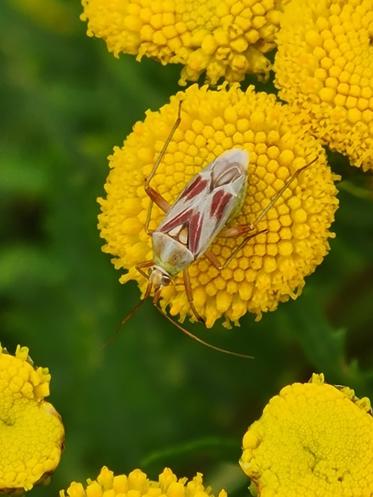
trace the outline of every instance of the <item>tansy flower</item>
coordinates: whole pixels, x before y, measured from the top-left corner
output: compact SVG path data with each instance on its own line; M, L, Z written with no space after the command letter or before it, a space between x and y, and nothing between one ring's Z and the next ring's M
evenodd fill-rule
M329 230L338 204L332 175L319 142L307 134L287 107L276 102L274 95L255 93L252 86L245 93L235 85L215 91L193 85L184 92L180 92L156 113L148 111L144 122L137 122L122 147L115 147L113 155L109 156L110 172L105 186L106 198L100 199L99 229L106 243L103 250L113 256L114 267L128 271L119 281L137 280L144 296L148 280L134 267L141 262L153 259L150 236L145 232L145 222L150 199L144 191L144 180L148 175L175 122L178 112L179 101L182 101L181 121L150 184L172 205L189 180L224 151L234 148L246 150L249 154L247 194L236 218L230 222L230 226L252 223L295 171L317 157L316 162L297 176L284 193L257 226L258 231L269 230L252 239L236 254L224 269L218 270L203 256L193 263L189 269L194 304L207 326L211 327L218 318L224 317L227 325L230 321L237 322L248 310L260 317L262 312L275 310L279 302L294 298L302 291L305 276L313 272L328 251L328 238L333 235ZM174 284L162 289L160 304L164 309L168 306L172 315L180 315L181 321L191 312L183 284L183 276L177 276ZM212 246L212 251L222 266L243 237L217 237ZM158 207L154 207L150 229L154 230L165 215Z
M279 15L281 6L290 0L251 0L243 2L239 0L206 0L202 1L188 0L175 1L169 0L82 0L84 11L81 18L88 21L88 35L104 39L110 52L117 56L121 53L135 54L138 60L145 56L157 59L162 63L179 63L184 65L179 83L185 85L187 80L196 81L205 70L207 81L214 84L221 78L231 81L241 81L247 73L257 73L267 75L271 65L264 54L274 47L274 37L279 25Z
M373 493L373 422L369 399L365 398L358 399L351 388L336 387L324 383L324 376L314 374L310 382L305 384L297 383L287 386L281 390L279 394L271 399L265 408L261 418L250 426L243 439L243 453L240 463L242 468L252 481L259 497L289 497L294 496L311 497L335 497L342 496L371 497Z
M287 5L281 18L281 28L277 36L278 50L275 61L276 84L280 91L281 98L294 105L296 112L303 113L305 122L310 123L311 131L332 149L347 155L353 165L360 166L365 170L373 169L373 50L372 46L373 28L373 0L293 0Z
M19 489L30 490L34 484L50 473L54 471L60 459L64 436L64 430L60 417L52 405L44 400L49 394L50 375L47 368L34 367L29 357L27 348L18 346L14 357L6 352L0 345L0 491L10 491Z
M147 475L139 469L135 469L127 475L116 475L106 467L103 467L95 480L88 479L86 485L76 482L72 482L66 491L60 490L60 497L100 497L104 496L117 497L161 497L213 497L210 488L203 485L203 477L201 473L189 480L186 478L178 478L169 468L165 468L156 481L149 480ZM218 493L218 497L227 497L226 490L222 490Z

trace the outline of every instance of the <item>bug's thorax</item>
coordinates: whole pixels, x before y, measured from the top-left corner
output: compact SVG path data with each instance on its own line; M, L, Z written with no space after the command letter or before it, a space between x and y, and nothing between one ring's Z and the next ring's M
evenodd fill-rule
M181 227L179 235L163 233L157 230L152 233L153 255L155 264L168 274L174 276L180 272L194 261L194 257L191 251L187 247L187 238L184 238L184 234Z

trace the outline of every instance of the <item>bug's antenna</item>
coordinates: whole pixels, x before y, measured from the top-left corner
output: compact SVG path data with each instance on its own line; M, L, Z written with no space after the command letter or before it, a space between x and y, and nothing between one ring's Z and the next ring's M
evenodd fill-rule
M254 359L254 357L252 356L235 352L222 348L218 347L207 342L192 333L186 329L173 319L162 311L158 306L156 306L162 316L163 316L181 331L190 338L194 339L201 344L209 348L219 352L224 353L228 355L234 356L246 359Z
M118 327L109 337L103 344L101 348L102 350L109 346L113 341L115 338L119 333L121 329L134 315L138 310L144 303L146 299L142 299L132 307L122 319L120 322Z

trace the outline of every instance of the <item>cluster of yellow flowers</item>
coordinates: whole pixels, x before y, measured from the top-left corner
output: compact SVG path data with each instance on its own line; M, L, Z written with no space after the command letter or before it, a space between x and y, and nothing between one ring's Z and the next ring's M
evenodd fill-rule
M126 271L119 281L137 280L143 296L147 294L147 272L136 270L137 265L153 260L151 240L145 229L149 199L143 186L166 141L170 141L150 185L172 206L187 182L224 151L235 147L249 152L248 190L241 211L231 225L250 224L296 170L317 156L317 161L290 185L255 228L263 234L254 237L220 270L206 257L197 258L190 268L189 295L183 288L183 277L174 278L176 284L160 290L160 306L183 321L187 315L193 320L199 315L209 328L221 317L226 326L239 323L240 317L251 311L259 320L263 312L276 310L278 304L301 294L305 278L321 263L329 248L328 240L333 234L329 231L338 204L334 182L338 178L329 171L321 145L326 144L331 148L346 154L354 165L367 169L373 168L373 62L370 44L373 31L373 6L370 0L301 0L195 1L83 0L82 19L88 22L88 35L103 38L116 57L122 52L155 58L164 63L175 62L184 64L180 83L197 80L204 70L209 84L223 80L231 82L214 89L195 85L179 93L157 112L148 112L145 120L136 124L121 148L116 147L109 159L110 171L105 188L107 196L100 199L99 229L106 242L103 250L113 256L115 268ZM278 48L274 62L275 82L287 104L281 104L272 96L257 93L251 88L244 92L234 81L241 81L247 73L267 74L271 66L262 54L274 46ZM240 240L218 236L211 248L222 267L239 244ZM156 229L165 213L155 208L150 227ZM169 137L182 100L181 121L174 135Z
M358 399L350 388L333 386L325 383L323 375L314 375L308 384L297 383L283 388L280 393L269 401L260 419L251 425L243 438L243 453L240 462L243 471L250 477L253 494L264 497L314 496L326 497L349 496L370 497L373 492L373 421L369 399ZM213 497L210 488L203 485L202 474L198 473L193 479L177 478L169 468L165 468L156 481L152 481L139 469L135 469L128 475L115 475L104 466L95 480L88 479L86 485L73 481L66 491L60 491L60 497L130 497L135 495L139 497ZM228 493L223 489L218 492L218 497L226 497Z
M351 388L326 384L322 374L314 374L308 384L296 383L285 387L266 406L260 419L251 424L243 438L243 450L240 465L251 481L251 489L263 497L272 496L281 497L310 495L324 497L333 497L341 495L369 497L373 494L373 420L369 398L358 398ZM44 400L49 393L50 374L47 368L35 368L30 360L27 347L18 347L14 356L0 347L0 492L19 490L29 490L55 469L59 462L63 443L64 429L59 416L51 404ZM156 481L151 481L143 471L136 469L128 474L116 475L104 466L95 480L88 479L86 483L72 482L66 491L62 489L59 497L214 497L210 488L204 485L201 472L191 479L177 477L169 468L165 468ZM218 492L217 497L227 497L227 492L223 489Z
M330 0L316 1L298 0L292 2L285 8L277 38L278 48L274 69L280 97L293 105L295 112L303 113L305 123L310 124L310 131L331 148L347 155L353 165L360 166L365 170L373 170L373 51L372 47L373 27L373 5L371 0Z
M209 85L227 81L215 89L195 84L177 94L157 112L147 112L145 120L135 124L133 131L109 158L110 172L105 186L106 198L100 198L99 230L106 243L103 250L112 255L115 268L126 271L120 281L136 280L144 296L151 292L146 273L136 268L154 256L146 228L149 212L149 197L143 186L151 175L151 188L166 206L173 204L189 181L226 150L237 149L247 152L249 159L247 190L229 227L253 226L259 234L242 246L236 237L218 237L211 246L211 256L198 256L189 269L190 282L176 275L174 285L163 287L158 297L161 308L181 320L199 315L210 328L220 317L228 327L250 311L259 319L262 313L275 310L280 302L299 296L306 277L315 270L329 250L330 229L338 204L335 176L328 166L322 144L347 155L353 165L373 170L373 0L199 0L83 0L82 19L88 22L88 35L103 38L115 56L125 53L156 58L162 63L183 63L180 84L198 80L204 72ZM244 437L240 465L251 481L251 490L261 497L319 496L324 497L348 496L367 497L373 496L373 420L369 399L358 399L350 388L327 385L322 374L314 374L309 383L288 385L269 401L260 419L251 424ZM18 347L14 356L0 346L0 491L29 490L59 465L65 429L54 407L43 399L49 395L50 374L47 368L34 368L26 347ZM116 475L104 466L96 479L83 483L73 482L59 497L214 497L210 488L205 486L200 472L193 479L179 478L166 467L155 482L138 468L127 475ZM272 66L264 54L276 46L275 82L285 103L280 103L275 96L256 92L252 86L243 91L238 84L250 72L266 78ZM150 220L150 230L156 229L165 213L154 207ZM194 316L190 298L184 289L188 286L193 298ZM225 266L220 270L211 261L211 257ZM217 497L226 497L226 490L220 490Z
M189 480L186 478L177 478L170 468L165 468L159 476L157 481L151 481L144 472L139 469L135 469L127 475L116 475L106 467L103 467L95 480L88 479L86 486L77 482L72 482L66 491L62 490L59 497L102 497L108 495L112 496L129 497L133 496L142 497L156 497L160 496L169 497L214 497L209 487L205 487L203 483L203 477L200 472L193 478ZM227 493L223 490L218 493L217 497L227 497Z
M190 273L194 302L207 327L211 327L222 316L227 323L237 322L248 310L260 317L262 312L276 309L278 303L294 297L303 289L305 276L313 272L328 251L328 238L334 235L329 230L338 204L334 180L320 143L299 127L299 119L288 106L279 104L273 95L255 92L253 86L244 92L236 85L215 90L194 85L181 92L158 112L148 112L144 123L137 123L122 148L116 147L110 159L110 172L106 186L106 199L99 199L102 211L99 217L99 228L107 243L103 250L113 255L116 268L128 270L120 281L137 280L144 294L148 282L136 269L137 264L152 257L151 239L144 229L149 200L143 185L177 115L178 102L182 101L181 122L152 182L152 187L161 193L168 202L172 203L187 182L205 166L225 150L235 148L245 149L250 156L247 193L239 214L232 225L250 224L295 171L312 160L318 159L295 179L256 228L268 231L256 237L244 246L223 270L219 271L203 256L191 266ZM190 308L180 276L175 284L163 289L161 303L164 308L169 304L171 314L185 318ZM218 237L212 246L212 251L222 263L229 257L237 242L235 238ZM154 209L150 229L155 229L164 215L159 209Z
M206 0L202 1L186 0L177 2L170 0L132 0L124 2L120 0L82 0L84 11L81 19L88 21L88 35L103 38L106 42L108 49L117 57L121 52L136 55L139 61L144 56L155 58L164 64L177 63L184 65L179 83L183 85L188 81L197 81L205 70L208 83L214 84L223 78L228 81L242 81L248 72L268 75L270 64L264 54L275 47L275 35L279 25L279 15L282 7L288 0L243 1L239 0Z

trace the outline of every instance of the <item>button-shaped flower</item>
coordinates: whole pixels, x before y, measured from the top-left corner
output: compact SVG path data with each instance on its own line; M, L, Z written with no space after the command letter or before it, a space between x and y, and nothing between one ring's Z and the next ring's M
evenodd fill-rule
M248 186L242 207L230 226L251 224L297 169L317 158L311 166L298 175L257 226L257 230L268 230L249 241L222 270L217 270L204 255L191 265L189 270L195 307L210 328L221 316L227 322L236 322L248 311L260 316L262 312L275 310L279 302L298 297L303 287L305 276L313 272L328 251L328 238L333 235L329 230L338 204L333 177L319 142L310 136L287 106L279 104L273 95L255 93L252 87L244 93L236 86L215 91L193 85L184 92L180 92L158 112L148 112L145 121L137 123L121 148L117 147L109 158L110 172L105 186L106 198L100 199L99 229L106 243L103 250L113 255L115 268L128 270L120 281L137 280L144 295L147 285L147 279L134 267L143 261L153 259L151 239L144 229L150 199L144 191L144 183L176 120L180 100L182 100L181 121L151 182L151 187L159 192L172 205L189 180L224 151L234 148L243 149L249 153ZM169 306L171 315L180 315L181 321L191 312L181 276L177 276L174 284L162 289L161 302L163 308ZM218 236L210 248L222 265L243 238ZM154 206L150 230L158 226L165 214Z
M371 0L326 0L321 2L316 0L293 0L285 7L281 20L281 28L277 36L278 50L275 61L276 84L280 91L281 98L294 105L299 113L303 113L306 122L310 122L312 132L333 149L347 155L353 165L360 166L365 170L373 169L373 50L372 46L373 28L373 4Z
M150 480L145 473L138 469L132 471L127 475L124 474L116 475L106 467L103 467L95 480L88 479L85 485L78 482L72 482L65 492L65 490L60 490L60 497L101 497L105 496L116 497L158 497L162 496L167 497L213 497L210 487L204 487L202 474L198 473L195 477L189 480L186 478L178 478L169 468L165 468L159 476L157 481ZM216 497L227 497L226 490L221 490Z
M207 79L213 85L221 78L231 81L241 81L247 73L269 74L270 64L264 54L274 47L274 37L279 25L279 17L281 6L289 0L268 0L243 2L239 0L206 0L202 1L184 0L176 2L169 0L83 0L84 12L81 19L88 21L88 35L103 38L106 42L108 49L117 57L121 52L136 55L138 60L145 56L157 59L164 64L171 63L180 63L185 66L181 74L180 84L185 84L187 80L196 81L205 70Z
M284 387L278 395L271 399L264 410L261 418L250 426L243 439L243 453L240 463L242 468L252 481L260 497L287 497L291 496L324 497L350 496L367 497L373 496L373 421L369 399L365 398L358 399L351 388L337 387L324 383L324 376L314 374L309 383L303 384L297 383Z
M49 394L50 375L48 369L33 366L26 347L18 347L14 357L0 346L0 491L9 491L21 489L30 490L34 484L55 470L60 460L64 436L64 430L60 417L52 405L44 400Z

